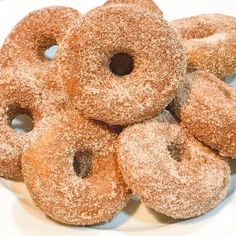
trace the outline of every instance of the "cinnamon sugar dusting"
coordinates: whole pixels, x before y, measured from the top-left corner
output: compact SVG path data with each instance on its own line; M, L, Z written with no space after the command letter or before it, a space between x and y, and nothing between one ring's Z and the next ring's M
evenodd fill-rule
M184 132L177 124L172 116L166 110L159 116L149 121L131 126L125 129L119 137L118 154L118 158L125 180L134 193L137 194L143 203L161 213L176 219L185 219L204 214L217 205L226 195L229 184L230 175L230 171L228 163L215 154L209 149ZM170 152L169 148L170 144L175 151L179 153L182 158L178 161L173 158L176 152Z
M144 120L152 117L159 112L172 100L181 81L185 73L185 59L182 48L175 33L166 21L151 13L144 9L139 9L131 4L116 4L101 7L91 11L77 22L67 35L64 41L65 45L63 49L58 51L59 60L60 62L58 68L61 72L62 77L66 80L68 93L73 101L74 106L85 116L93 119L100 120L112 125L125 125ZM118 53L127 53L133 58L134 64L134 68L130 74L120 77L112 73L109 67L111 58Z
M104 6L108 5L121 4L131 4L138 9L141 8L143 8L151 12L156 14L160 17L162 18L163 17L163 13L153 0L107 0Z
M124 181L119 169L116 157L116 140L117 135L102 128L98 125L80 116L77 111L68 111L54 117L50 122L50 127L47 131L43 133L31 148L29 154L23 157L23 173L25 182L30 193L37 206L47 215L56 220L62 223L73 225L91 225L108 221L116 215L127 203L129 199L130 193ZM89 149L92 156L91 169L89 175L85 178L78 176L73 167L74 156L78 151L83 152Z
M186 56L189 71L201 69L212 72L221 78L236 71L236 18L215 14L202 15L174 21L170 23L166 22L161 11L152 0L108 0L104 5L93 10L82 16L77 10L66 7L49 7L32 12L16 25L0 49L0 176L16 180L24 180L35 204L49 217L63 224L87 226L109 221L125 207L133 191L145 205L161 213L176 219L186 219L206 213L214 207L225 197L229 185L230 171L228 163L219 156L216 151L222 156L236 156L236 100L236 90L228 86L208 72L198 71L186 75ZM18 114L27 114L33 120L33 129L26 133L17 133L9 125ZM52 46L58 47L55 57L49 61L44 52ZM165 109L170 102L169 107L175 118ZM214 151L204 145L201 141L215 150Z
M44 88L40 80L37 79L31 66L24 64L20 64L16 67L7 69L2 69L0 75L1 80L0 81L0 121L1 125L0 140L0 175L6 178L17 179L17 180L22 178L21 169L21 158L28 149L31 143L40 133L45 131L42 129L43 120L65 108L66 95L53 93ZM24 114L28 113L32 117L34 126L33 130L24 134L15 132L10 126L10 122L18 115L23 113Z
M58 74L55 66L57 59L56 57L49 62L43 56L45 49L53 44L57 44L61 47L61 42L69 26L74 21L78 19L79 13L74 9L63 7L48 7L32 12L17 24L5 41L0 51L0 62L1 78L0 85L1 89L0 100L1 121L0 148L0 176L13 179L22 179L20 160L22 156L29 147L34 137L44 130L40 128L42 120L66 108L68 101L68 97L63 82ZM25 110L28 110L33 119L34 125L34 129L30 132L26 134L18 134L9 127L9 124L14 117L20 114Z
M54 91L62 90L62 82L60 77L56 76L57 72L54 67L57 63L57 53L53 60L49 61L45 58L44 53L46 49L53 45L57 45L60 49L65 34L70 27L70 25L80 17L80 13L77 10L67 7L54 6L56 7L49 7L34 11L30 13L17 24L13 29L3 44L0 50L0 64L1 68L11 68L18 64L23 62L29 64L35 72L39 74L38 78L43 80L46 87Z
M235 88L231 87L213 75L202 71L197 71L187 75L182 88L181 88L173 102L172 101L171 109L181 121L182 125L186 127L195 137L207 144L214 149L218 150L222 156L229 156L236 157L236 112L235 114L236 106L236 92Z
M186 52L188 62L188 66L190 70L205 70L216 75L221 79L236 72L236 18L229 16L221 14L203 14L201 15L172 21L171 24L175 29L183 40L183 44Z

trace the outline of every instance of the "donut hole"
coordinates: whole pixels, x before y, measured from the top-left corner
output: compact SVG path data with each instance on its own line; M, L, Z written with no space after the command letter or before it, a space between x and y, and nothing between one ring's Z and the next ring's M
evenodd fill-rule
M45 35L44 32L39 32L39 35L35 43L36 44L37 52L39 60L43 62L47 62L53 60L55 57L57 52L58 46L57 41L53 35Z
M91 173L92 165L92 152L90 150L86 150L84 151L78 151L74 154L73 167L75 172L78 177L85 178L89 177L90 171Z
M114 55L113 55L110 60L110 65L109 65L111 72L117 76L123 76L131 74L134 68L134 61L131 55L127 53L118 53Z
M235 87L236 83L236 74L231 74L233 75L230 75L226 77L223 79L225 83L229 84L234 87Z
M167 148L168 151L172 158L173 159L178 162L182 161L181 160L181 155L182 157L179 145L175 143L172 143L168 145Z
M54 59L56 55L58 47L58 45L54 44L45 49L44 54L44 58L49 61Z
M32 118L26 114L20 114L16 116L11 122L10 127L14 130L19 133L25 133L29 132L34 129L32 128L34 127Z
M9 107L8 114L8 123L9 125L12 129L13 130L18 133L27 133L34 129L34 125L32 115L30 109L26 108L23 108L17 105L12 105Z
M119 134L123 131L124 127L124 126L119 125L116 125L112 126L112 127L114 131L114 133Z

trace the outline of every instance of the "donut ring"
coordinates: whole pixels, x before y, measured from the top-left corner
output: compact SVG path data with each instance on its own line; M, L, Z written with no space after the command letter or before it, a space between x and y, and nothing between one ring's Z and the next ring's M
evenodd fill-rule
M134 193L138 196L145 205L152 208L161 213L176 219L186 219L206 213L218 204L226 195L229 184L230 176L230 169L228 163L198 142L192 138L186 136L169 113L165 111L160 116L149 121L128 127L119 137L118 158L121 169L125 180Z
M236 72L236 18L220 14L205 14L197 16L176 20L171 22L171 24L176 30L180 36L183 40L183 44L185 49L188 63L188 67L190 71L195 70L205 70L215 75L221 79Z
M127 203L129 199L130 193L124 181L118 166L115 147L116 145L117 135L78 115L78 112L70 110L56 117L50 123L50 129L42 135L32 147L28 155L22 161L24 179L28 189L36 205L47 215L59 222L71 225L92 225L108 221L121 210ZM75 172L75 157L78 161L78 172Z
M236 106L236 89L227 85L224 81L219 81L218 78L211 74L201 71L197 71L187 75L182 88L181 88L173 102L171 103L170 108L182 123L196 138L213 148L219 151L220 155L236 157L236 112L235 114Z
M162 110L174 97L185 72L185 59L181 45L177 39L174 30L163 20L145 10L135 8L127 4L117 4L104 7L98 8L90 12L84 17L80 21L67 35L64 41L65 45L63 50L59 52L60 56L60 61L58 70L62 70L62 76L66 82L69 95L72 100L75 107L85 116L93 119L100 120L112 125L125 125L144 120L154 116L158 112Z
M104 5L104 6L112 4L133 4L140 8L140 7L145 9L151 12L156 13L159 17L163 18L163 13L153 0L107 0L107 1Z
M1 128L0 137L0 176L16 180L22 180L21 167L21 158L29 148L30 144L40 133L44 132L43 125L43 120L47 117L59 111L59 109L63 109L62 104L58 104L50 98L50 95L43 94L43 93L34 77L30 73L20 69L16 70L5 69L1 70L0 81L0 124ZM12 121L16 116L21 114L25 114L31 117L34 125L33 130L27 133L18 133L10 127Z
M35 76L39 79L47 80L45 84L49 88L53 89L57 88L60 81L58 76L55 78L56 71L55 66L57 59L57 53L53 60L49 60L45 58L44 53L46 49L53 45L57 45L60 46L67 31L71 24L79 18L80 14L77 10L70 8L57 6L59 7L49 7L34 11L30 13L16 25L5 41L0 52L0 65L2 68L13 67L22 61L29 64L38 74L43 73L43 76Z

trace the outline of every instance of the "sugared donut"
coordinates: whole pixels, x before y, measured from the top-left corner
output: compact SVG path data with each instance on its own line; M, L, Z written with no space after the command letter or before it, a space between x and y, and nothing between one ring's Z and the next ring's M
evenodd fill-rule
M171 104L170 108L180 120L183 126L184 126L197 138L206 144L219 151L220 155L227 156L236 157L236 89L228 85L213 75L202 71L197 71L187 75L182 87L174 100Z
M41 79L45 80L48 88L53 89L57 88L60 82L59 78L55 76L56 72L55 68L55 64L57 60L57 53L54 58L55 59L49 60L44 55L46 49L47 49L54 45L60 47L62 41L70 25L79 18L80 14L77 10L70 8L57 6L59 7L49 7L34 11L28 14L24 19L19 22L11 32L5 41L0 51L0 66L4 68L8 67L12 67L23 61L28 63L34 69L35 73L42 74ZM36 76L39 80L41 78Z
M128 185L146 206L150 207L161 213L176 219L185 219L204 214L217 205L226 195L227 189L229 185L230 175L230 169L228 163L215 154L209 149L194 139L186 136L169 113L166 111L159 116L149 121L131 126L125 129L119 137L118 159L124 178Z
M177 38L176 34L169 25L155 14L150 13L146 10L133 7L132 4L116 4L103 7L101 7L91 11L85 16L81 18L78 24L73 27L67 35L64 41L64 49L58 52L59 62L58 68L62 71L62 76L66 82L69 95L77 109L85 116L93 119L100 120L112 125L125 125L144 120L154 116L158 112L162 110L174 97L181 81L185 73L185 57L183 53L182 47Z
M65 224L74 225L92 225L108 221L124 208L129 198L130 193L124 181L118 166L116 150L117 135L92 122L78 115L77 111L70 110L57 116L51 121L49 130L42 135L32 147L29 153L22 161L24 179L28 189L36 205L47 215L57 221Z
M176 20L170 23L176 29L180 36L183 40L183 44L186 52L188 62L188 66L190 70L205 70L210 72L222 79L224 77L232 74L236 72L236 18L220 14L202 14L204 15L195 16L187 18Z
M107 2L103 5L117 4L121 4L119 3L126 4L133 4L140 8L140 7L146 9L151 12L152 12L156 14L160 17L163 17L163 13L162 12L153 0L107 0Z
M25 70L18 69L14 70L8 69L1 70L0 77L0 125L1 129L0 136L0 176L3 177L18 180L22 180L21 167L21 158L29 147L31 142L41 133L44 132L43 125L43 120L47 117L63 109L63 103L62 105L54 94L51 98L50 93L43 91L38 83L39 83L30 72L30 68L25 68ZM17 116L25 114L31 117L33 121L33 129L27 133L18 133L10 127L13 119Z

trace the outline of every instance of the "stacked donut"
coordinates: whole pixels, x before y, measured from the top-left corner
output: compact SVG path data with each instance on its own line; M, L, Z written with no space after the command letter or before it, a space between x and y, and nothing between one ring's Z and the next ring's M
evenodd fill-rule
M186 219L206 213L217 205L226 195L230 180L230 169L226 157L236 157L236 90L220 80L225 76L236 72L236 18L220 15L205 15L174 21L169 23L164 19L161 11L152 0L108 0L104 5L93 10L82 16L74 9L63 7L51 7L32 12L17 24L4 43L0 52L1 93L0 106L0 176L15 180L23 179L35 204L48 216L61 223L72 225L92 225L106 222L111 219L124 208L133 194L137 195L142 203L158 212L176 219ZM33 120L33 129L27 133L18 133L10 127L13 119L20 114L28 114ZM57 52L53 59L44 56L45 49L57 44Z

